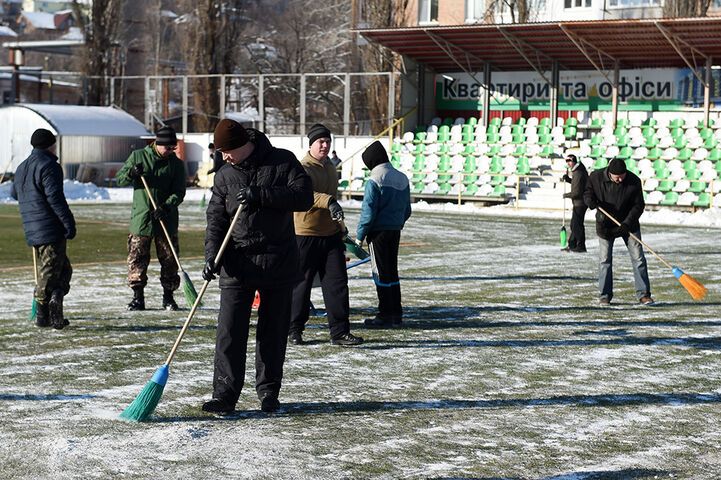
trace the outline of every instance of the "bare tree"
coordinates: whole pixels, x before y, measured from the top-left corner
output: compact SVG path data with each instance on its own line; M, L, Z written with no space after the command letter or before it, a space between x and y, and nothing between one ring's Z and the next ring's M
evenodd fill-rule
M395 112L387 112L387 100L390 95L396 95L396 105L400 104L399 91L389 91L389 84L386 78L371 77L365 80L365 88L358 91L358 98L356 102L366 104L366 109L353 108L352 111L357 123L363 120L357 116L359 112L363 112L369 121L371 132L379 132L385 127L388 115L395 115ZM362 11L358 12L358 17L363 19L366 26L372 28L397 27L405 26L409 20L409 0L390 2L382 0L369 0L362 3ZM401 71L401 57L384 47L372 43L364 45L360 50L361 71Z
M663 13L664 17L705 17L709 8L712 4L714 0L666 0L663 5Z
M91 78L94 77L107 77L117 74L119 65L114 53L120 42L119 34L118 21L123 10L124 0L93 0L91 7L89 17L85 15L80 5L74 0L73 9L79 26L85 37L86 48L81 68L83 73L89 77L85 102L92 105L104 104L107 100L109 95L107 84L104 78Z

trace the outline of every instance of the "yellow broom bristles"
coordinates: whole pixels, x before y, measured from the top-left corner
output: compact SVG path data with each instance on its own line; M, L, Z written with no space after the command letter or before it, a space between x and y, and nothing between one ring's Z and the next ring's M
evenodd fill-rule
M705 286L688 274L684 273L678 280L682 285L689 293L694 300L700 300L704 298L707 292L707 290Z

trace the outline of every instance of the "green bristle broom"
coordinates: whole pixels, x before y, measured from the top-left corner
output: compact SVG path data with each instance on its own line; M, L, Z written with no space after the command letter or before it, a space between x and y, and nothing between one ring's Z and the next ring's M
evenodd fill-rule
M37 301L33 290L33 296L30 314L29 315L29 320L34 321L37 316L37 310L38 306ZM36 251L34 246L32 247L33 267L34 278L35 284L36 289L38 284L37 262Z
M133 401L120 415L121 418L132 421L144 421L154 412L159 402L164 390L168 378L170 365L181 342L199 305L202 298L210 283L207 279L203 285L174 344L166 361L161 367L159 367L137 397ZM242 204L236 212L214 261L217 266L221 259L225 249L230 240L232 231L239 217L242 208Z

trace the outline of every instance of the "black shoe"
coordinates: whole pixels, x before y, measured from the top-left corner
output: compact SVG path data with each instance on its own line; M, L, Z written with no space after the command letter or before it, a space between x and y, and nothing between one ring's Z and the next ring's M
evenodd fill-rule
M609 306L610 304L610 299L606 297L600 297L599 302L600 305L603 306Z
M572 248L571 247L570 252L580 253L584 253L588 251L587 250L585 247L577 247L576 248Z
M202 409L203 411L220 415L228 415L234 412L235 408L235 404L221 399L214 398L202 404Z
M130 303L127 306L127 310L132 311L140 311L145 310L144 293L142 288L133 288L134 296Z
M372 318L367 318L363 321L366 328L376 329L385 328L389 328L394 324L390 320L386 320L377 316Z
M260 399L261 405L261 411L268 413L272 413L277 412L280 408L280 403L277 397L271 393L267 393Z
M290 344L295 345L304 345L305 343L302 337L302 335L303 334L294 332L289 334L288 340Z
M563 247L565 248L561 248L561 251L567 252L571 251L570 247Z
M54 290L48 303L49 320L53 328L60 330L69 325L68 321L63 318L63 292L60 290Z
M169 290L165 290L163 296L162 307L164 310L175 311L179 310L179 308L173 297L173 292Z
M347 333L335 339L331 339L331 345L350 346L354 346L359 345L363 343L363 337L356 336L350 333Z

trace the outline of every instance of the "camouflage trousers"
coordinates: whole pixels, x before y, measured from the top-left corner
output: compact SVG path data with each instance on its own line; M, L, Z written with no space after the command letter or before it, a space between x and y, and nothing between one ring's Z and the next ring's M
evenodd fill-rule
M132 288L144 288L147 284L147 270L150 260L151 241L155 239L156 255L161 266L160 281L164 290L177 290L180 284L180 278L178 274L178 266L165 236L141 236L130 234L128 238L128 285ZM175 251L179 253L178 235L174 234L171 238Z
M34 248L37 261L37 282L34 293L35 299L42 304L46 304L54 290L61 290L66 296L70 289L70 282L72 275L72 267L67 256L67 243L64 238L63 240L53 243L36 246Z

